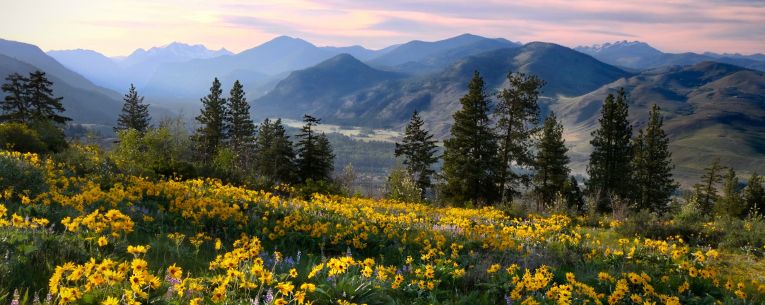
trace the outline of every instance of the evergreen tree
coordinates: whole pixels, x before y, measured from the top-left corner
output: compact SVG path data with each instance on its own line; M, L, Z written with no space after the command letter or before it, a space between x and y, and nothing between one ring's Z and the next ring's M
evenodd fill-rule
M535 76L528 76L522 73L510 73L507 77L509 86L498 93L498 102L494 112L497 123L497 135L499 139L500 168L499 172L500 194L503 201L512 201L513 196L518 193L518 183L529 184L529 175L514 172L511 167L533 167L534 159L531 149L533 145L532 136L538 131L539 113L538 99L541 88L545 82Z
M590 143L593 147L588 168L588 191L596 196L598 212L606 212L611 210L611 195L615 195L624 201L630 197L631 184L630 180L631 170L632 149L630 143L632 135L632 128L627 119L628 115L628 107L626 93L621 88L616 95L609 94L605 100L601 112L601 117L599 121L600 127L592 133L593 138Z
M427 188L431 187L431 177L434 172L431 167L439 159L435 156L436 150L436 141L432 140L433 136L423 129L424 124L417 111L414 111L409 123L406 127L404 137L402 143L395 143L395 157L404 156L404 163L407 167L408 174L416 178L416 184L420 191L420 197L423 199Z
M223 144L226 138L225 125L225 100L222 96L221 84L217 78L215 78L210 89L210 93L200 100L203 105L200 115L195 118L200 125L194 137L198 147L198 152L200 155L200 160L205 164L209 164L217 152L220 145Z
M568 181L564 184L563 191L567 205L568 209L574 209L577 211L583 211L585 203L584 199L584 195L581 190L579 186L578 182L574 176L570 176Z
M633 181L635 188L635 200L637 209L645 209L655 212L665 212L671 197L679 185L672 179L672 171L674 167L671 160L671 153L669 149L669 139L662 128L663 120L660 114L660 108L654 104L649 115L649 119L645 132L641 129L633 143L634 154L633 159Z
M565 141L563 138L563 126L558 122L554 113L551 111L544 123L542 131L542 136L538 146L538 151L535 164L536 172L534 179L536 183L535 191L539 197L539 201L542 205L549 206L555 198L558 192L562 191L565 183L567 182L570 170L568 167L569 159L566 154L568 150L565 145Z
M743 216L745 207L742 204L741 195L738 188L739 181L735 171L729 167L727 172L723 178L723 196L719 198L716 204L717 215L728 215L734 217Z
M44 72L38 70L34 72L30 73L29 80L26 90L26 96L28 100L29 111L31 120L44 121L50 121L62 124L72 119L58 114L65 111L62 103L63 97L54 97L52 87L53 83L47 79Z
M295 154L293 150L292 144L280 119L273 121L267 119L262 123L256 139L255 146L256 153L253 166L256 174L264 178L270 183L276 184L283 183L292 183L295 179Z
M243 87L237 79L230 91L230 96L228 100L228 110L225 118L227 126L228 137L230 141L229 145L235 154L236 160L239 166L245 168L249 168L253 153L253 147L256 128L251 118L250 111L250 105L247 103Z
M765 189L763 186L763 178L754 172L751 176L747 183L747 186L744 195L745 209L745 213L751 216L758 215L762 215L764 210L762 205L765 205Z
M133 84L131 84L128 93L123 98L124 102L121 113L118 118L117 125L114 129L116 131L131 129L133 129L141 133L145 133L150 127L150 118L148 108L149 105L143 103L144 97L139 96Z
M331 146L325 134L317 134L313 127L319 124L320 120L309 115L304 115L304 125L301 130L301 133L296 136L300 139L297 144L297 152L298 156L296 162L300 181L304 182L310 179L314 181L329 181L333 166L334 157Z
M20 122L24 123L28 122L30 118L29 106L29 99L27 95L27 88L29 81L29 79L17 73L9 74L5 79L7 81L2 86L2 90L5 95L4 99L0 102L0 109L3 113L0 116L0 122Z
M701 182L693 186L697 194L699 209L705 214L710 214L712 211L713 205L718 199L716 185L722 182L723 177L721 173L724 167L720 165L720 161L718 157L712 164L712 165L704 169L705 173L701 176Z
M484 81L476 70L468 87L468 93L459 100L463 108L453 114L454 122L451 128L451 138L445 141L444 166L443 170L446 181L444 194L458 204L470 201L477 204L491 203L497 200L499 196L498 184L499 180L499 160L497 156L498 149L495 135L491 127L491 121L488 116L490 109L490 102L484 90Z

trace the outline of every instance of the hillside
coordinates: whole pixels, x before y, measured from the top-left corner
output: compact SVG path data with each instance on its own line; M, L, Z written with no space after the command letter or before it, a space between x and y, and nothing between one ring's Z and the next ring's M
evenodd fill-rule
M346 54L341 54L310 68L293 72L286 78L278 83L275 88L266 95L254 102L255 115L260 117L271 116L277 116L295 118L301 118L305 113L323 117L342 116L337 110L348 105L341 98L362 90L369 88L383 82L403 77L396 73L383 71L372 68L350 55Z
M321 80L331 85L323 88L332 92L332 103L328 106L318 102L310 108L304 108L305 112L327 114L322 117L330 123L376 127L399 128L409 117L414 109L421 111L424 118L440 138L446 135L451 121L451 114L459 108L459 99L467 90L466 85L473 72L477 70L481 72L489 88L501 88L508 72L513 71L535 74L548 81L548 85L544 89L545 95L554 97L560 95L572 96L584 94L622 77L630 76L627 72L600 62L586 55L558 45L546 43L530 43L520 48L500 49L465 58L436 73L393 80L363 77L366 83L364 90L336 90L332 88L347 81L328 76ZM295 78L288 82L282 81L279 95L273 94L255 102L256 108L265 99L270 104L298 100L303 100L316 94L306 88L316 88L309 78ZM302 116L302 114L284 108L281 113L290 117ZM264 115L272 115L270 108L264 110Z
M568 144L573 146L571 153L576 169L582 172L591 149L589 145L590 133L596 128L602 102L608 93L622 86L630 95L630 117L636 132L646 120L651 105L655 103L661 107L665 116L665 129L670 136L673 159L677 165L676 175L685 186L692 184L701 175L701 170L717 157L725 164L748 173L752 171L765 172L765 166L762 162L765 148L765 73L742 68L732 65L710 62L703 62L695 65L682 67L659 68L608 84L590 93L578 97L562 99L552 106L566 127Z

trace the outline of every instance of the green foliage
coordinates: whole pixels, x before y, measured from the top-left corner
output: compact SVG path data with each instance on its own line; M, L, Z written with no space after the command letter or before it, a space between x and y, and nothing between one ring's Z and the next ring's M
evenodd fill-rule
M23 152L43 153L48 151L47 145L40 138L39 134L35 131L31 129L25 124L12 122L10 123L0 123L0 147L7 150Z
M116 147L111 151L110 155L120 170L128 174L148 176L180 176L186 178L192 178L196 176L195 171L191 165L194 153L189 136L181 119L163 121L158 128L152 129L143 134L133 129L118 132L118 142Z
M47 185L45 179L46 175L44 171L26 162L22 162L15 158L6 156L0 156L0 190L12 189L17 199L19 194L32 198L47 190Z
M409 123L406 127L404 137L402 143L395 143L395 157L403 156L407 171L410 176L416 177L417 188L420 189L420 197L423 198L427 189L432 186L431 177L435 172L431 166L439 159L435 156L436 150L436 141L432 140L433 136L423 129L424 123L416 111L414 111Z
M421 194L421 190L418 185L417 181L415 181L407 170L400 168L392 169L386 183L386 191L385 198L406 202L418 202L422 200Z
M295 155L292 144L280 119L273 121L266 119L261 125L255 141L255 154L253 170L256 175L265 179L269 185L273 185L283 183L290 183L296 180Z
M319 124L320 120L309 115L304 115L304 125L297 137L300 139L297 144L297 158L296 162L299 179L303 181L310 179L314 181L330 180L332 172L334 168L334 155L328 139L324 134L317 134L313 127Z
M567 178L571 170L568 167L569 159L566 154L568 150L565 145L565 141L563 138L563 128L562 124L558 122L554 113L551 111L544 123L542 131L542 136L538 146L538 151L535 164L536 173L534 177L535 187L535 191L539 197L539 201L545 206L549 206L559 192L564 193L568 193L571 198L567 200L570 208L573 205L579 208L580 204L574 203L577 199L578 185L570 183L566 189L566 183L571 181Z
M235 154L235 161L237 166L244 169L249 169L252 164L254 149L253 145L256 131L256 128L251 118L250 107L246 100L245 93L240 82L237 80L230 91L230 96L227 100L227 111L225 117L227 136L229 141L228 145Z
M150 119L148 108L149 105L143 103L144 97L139 96L133 84L131 84L128 93L123 98L124 102L121 113L118 118L117 125L113 130L118 131L130 129L134 129L142 133L147 131L150 127Z
M6 78L7 83L2 85L2 90L6 96L0 103L0 109L4 113L0 117L0 121L7 121L28 123L35 121L43 121L62 124L72 119L58 114L65 111L61 102L64 97L54 97L52 87L53 83L48 80L44 72L38 70L30 73L28 78L22 76L17 73L13 73Z
M673 166L669 149L669 139L662 128L663 120L660 114L660 109L655 103L650 111L648 124L645 130L641 129L633 142L634 155L632 160L633 166L633 180L635 191L636 210L647 209L654 212L664 213L668 208L668 204L672 195L678 187L677 183L672 179Z
M68 143L65 136L64 131L60 125L51 121L45 120L36 120L29 123L28 124L30 128L36 131L40 138L47 146L47 150L50 152L58 152L62 151L68 147Z
M763 177L754 172L748 181L747 186L744 192L745 211L748 215L753 216L757 215L762 216L765 211L765 188L763 188Z
M446 182L444 189L445 195L455 204L460 205L470 201L476 204L486 204L495 202L499 197L498 183L500 178L499 169L500 160L497 155L498 148L495 135L491 127L491 121L488 116L491 106L490 101L485 93L484 82L478 71L475 71L473 77L468 86L469 92L459 100L463 108L453 114L454 122L451 128L451 138L444 141L445 150L444 155L444 166L443 170Z
M512 167L531 168L534 164L534 159L531 149L533 145L532 137L538 130L540 110L538 104L538 99L541 87L546 83L534 75L526 75L522 73L511 73L506 77L510 86L497 93L498 101L494 110L497 122L497 136L499 140L500 167L499 171L500 195L503 201L512 201L513 196L518 193L519 183L528 184L530 178L528 174L521 174L513 171Z
M30 115L27 86L29 81L29 79L17 73L12 73L5 78L6 82L2 86L2 90L5 96L2 102L0 102L0 109L3 113L0 119L5 122L25 122L29 120Z
M725 168L720 163L720 159L718 158L708 167L704 169L704 174L702 175L700 183L694 185L694 190L697 195L697 203L702 213L709 215L712 213L714 204L718 199L717 184L721 183L723 178L721 171Z
M202 105L201 114L195 118L200 126L196 131L194 138L198 150L199 160L204 164L209 164L216 153L219 146L221 146L226 139L225 123L226 107L226 99L222 97L221 83L216 77L213 82L208 95L201 99Z
M715 204L716 215L726 215L732 217L742 217L745 213L745 208L739 189L739 181L735 171L731 168L729 168L723 179L723 195L719 198Z
M587 187L589 192L596 196L597 204L597 210L601 212L611 211L611 196L615 195L621 200L625 200L630 197L632 182L630 181L631 171L632 148L630 142L632 135L632 128L628 120L628 110L627 95L622 87L615 95L609 94L604 101L599 122L599 128L592 133L593 139L589 142L593 147L589 162L588 171L589 178Z

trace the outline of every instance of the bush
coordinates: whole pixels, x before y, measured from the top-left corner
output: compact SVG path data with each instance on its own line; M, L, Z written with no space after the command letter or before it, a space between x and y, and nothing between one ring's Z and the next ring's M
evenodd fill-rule
M409 175L405 169L398 168L392 170L386 183L386 198L406 202L421 202L421 191L417 186L413 178Z
M196 170L192 165L193 148L190 138L182 123L174 121L167 121L160 124L159 128L149 130L145 133L141 133L135 130L126 130L118 132L118 143L110 155L120 170L128 174L135 175L156 177L161 176L182 176L188 178L196 177Z
M37 121L28 124L30 128L37 132L41 140L46 146L48 151L53 152L60 152L68 147L68 142L66 141L66 137L62 128L58 125L52 122L46 121Z
M47 190L44 171L36 166L12 157L4 155L0 155L0 191L8 189L12 189L14 194L24 194L31 198Z
M9 150L22 152L43 153L48 151L47 145L40 139L40 135L34 130L30 129L27 125L19 123L2 123L0 126L0 144L1 148Z

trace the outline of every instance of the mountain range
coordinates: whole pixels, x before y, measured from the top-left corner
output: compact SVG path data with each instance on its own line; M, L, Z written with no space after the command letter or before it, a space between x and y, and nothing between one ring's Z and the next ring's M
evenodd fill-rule
M110 58L89 50L49 51L47 55L33 45L0 40L0 74L41 68L55 78L57 95L64 95L68 110L77 121L104 124L113 122L119 109L121 94L130 83L135 83L148 102L162 107L185 108L195 112L213 77L218 77L227 87L237 79L244 83L255 118L278 117L298 119L305 113L316 115L331 124L401 130L414 110L420 111L430 130L440 139L448 137L452 113L460 108L459 99L467 90L467 83L475 70L484 77L490 97L505 85L508 72L534 74L546 81L540 102L543 112L554 111L563 122L575 172L583 173L589 151L590 134L596 126L603 97L623 86L630 94L630 118L637 130L645 122L649 106L655 103L662 107L677 167L676 175L686 186L698 177L702 168L714 158L747 172L765 170L765 91L765 54L664 53L643 42L619 42L583 47L570 48L547 42L517 43L504 39L465 34L439 41L413 41L377 50L357 46L343 47L320 47L298 38L282 36L236 54L224 50L209 50L203 46L175 43L146 50L140 49L125 57Z

